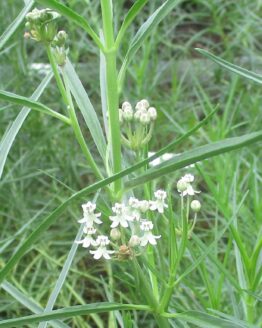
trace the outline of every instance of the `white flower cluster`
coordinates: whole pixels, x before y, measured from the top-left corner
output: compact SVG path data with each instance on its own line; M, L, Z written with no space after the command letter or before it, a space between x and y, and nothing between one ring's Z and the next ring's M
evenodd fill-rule
M200 193L200 191L198 191L194 190L191 183L194 181L194 176L191 174L185 174L182 178L181 177L177 183L177 188L178 192L180 192L182 196L187 196L185 195L193 196L198 193Z
M117 242L121 240L122 243L128 235L129 240L128 245L117 245L119 258L123 258L123 253L127 257L133 254L132 248L139 246L144 247L150 244L156 246L157 242L156 240L162 236L153 234L154 225L151 221L145 218L147 211L156 211L162 215L167 205L165 202L167 195L165 191L161 190L157 190L154 194L155 198L154 200L139 200L134 197L129 197L127 204L119 203L115 203L112 209L113 215L108 217L111 222L110 229L111 227L110 237ZM87 235L81 240L75 242L86 248L93 247L97 249L89 251L95 259L105 258L106 259L110 259L115 250L110 250L107 248L110 243L108 236L104 235L99 235L94 240L93 236L97 233L94 224L103 224L100 219L101 213L95 213L96 205L91 202L82 205L83 211L83 218L77 222L84 224L84 233ZM129 231L124 230L130 228Z
M144 125L146 125L156 120L157 116L157 112L155 108L154 107L150 107L149 103L145 98L137 103L135 107L135 112L132 107L132 106L129 102L125 101L122 105L122 108L119 109L119 118L121 123L124 122L130 122L133 120L137 122L139 122Z

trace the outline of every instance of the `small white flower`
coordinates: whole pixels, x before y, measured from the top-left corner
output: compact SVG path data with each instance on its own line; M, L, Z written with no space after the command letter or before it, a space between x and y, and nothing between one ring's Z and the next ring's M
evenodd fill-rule
M194 190L191 184L194 180L194 176L191 174L186 174L178 181L177 186L178 191L180 192L182 196L186 196L187 195L192 196L198 193L200 193L200 191L198 191Z
M143 221L140 227L143 232L144 230L144 234L140 239L140 245L143 247L147 245L149 242L151 245L155 245L157 244L156 239L158 239L162 236L161 235L157 236L153 235L151 231L153 228L153 223L150 221Z
M191 174L185 174L181 179L189 183L192 183L194 180L194 176Z
M121 226L125 228L129 227L128 226L128 221L132 221L134 217L130 216L129 210L125 205L118 203L116 203L112 210L116 215L114 216L109 216L109 219L112 221L111 228L115 228L120 225Z
M139 203L140 203L138 199L134 197L130 197L128 201L128 205L131 207L136 209L139 208Z
M109 256L115 252L111 250L107 250L106 246L110 243L110 242L107 236L101 235L99 236L98 236L96 240L96 244L98 247L97 249L93 251L91 250L90 252L93 256L94 254L94 259L98 260L99 259L102 257L103 257L106 259L111 259L111 256Z
M95 234L96 231L97 230L92 227L89 228L85 227L84 228L84 232L88 234L87 235L84 239L77 241L74 242L77 244L83 244L81 245L85 248L89 248L92 244L92 246L96 246L97 244L95 240L93 239L92 234Z
M101 213L94 213L94 212L96 208L96 204L90 203L92 202L87 202L87 203L82 205L84 217L81 219L77 221L80 223L85 223L87 227L92 227L94 223L99 224L103 223L102 222L100 219L98 219L101 215Z
M164 213L164 209L168 207L168 206L165 202L165 200L167 196L166 192L162 190L157 190L154 194L156 198L156 200L154 201L150 201L150 210L155 211L153 210L157 210L160 214Z

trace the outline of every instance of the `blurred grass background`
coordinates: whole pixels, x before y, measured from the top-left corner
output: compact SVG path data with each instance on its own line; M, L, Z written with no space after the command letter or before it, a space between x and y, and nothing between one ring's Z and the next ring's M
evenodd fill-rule
M219 103L219 112L212 122L178 148L178 152L209 142L261 129L261 95L260 86L228 73L202 57L194 51L194 47L205 48L227 60L243 66L258 73L262 71L261 43L262 39L261 19L262 1L236 0L190 0L182 2L160 25L139 51L129 67L121 101L128 100L133 103L145 97L160 111L155 133L150 146L150 151L155 151L190 128L212 108ZM74 191L82 188L94 180L86 167L84 159L70 129L49 117L32 111L18 135L9 155L0 184L0 261L6 262L15 249L40 221L42 217ZM245 192L250 190L238 216L238 223L248 249L252 249L261 227L261 149L255 146L205 161L191 172L197 175L202 192L203 212L196 228L200 237L211 239L220 223L232 209L234 201L240 201ZM10 280L18 288L44 306L58 276L77 231L77 219L80 214L77 204L52 227L18 265ZM42 45L23 39L24 26L21 26L0 54L0 88L29 97L42 80L43 74L33 67L35 63L48 63ZM100 276L105 269L103 263L99 262L95 266L83 250L79 250L57 303L57 307L108 299L108 292ZM77 65L77 69L97 112L101 113L99 86L99 62L98 51L81 29L61 18L58 25L69 33L69 54L71 61ZM237 312L226 292L216 298L201 288L201 273L196 269L180 287L174 298L175 307L200 309L210 307L233 315ZM101 22L99 2L93 1L69 0L64 2L87 18L98 32ZM0 318L10 318L31 313L1 289L0 306ZM130 39L145 20L163 1L156 0L148 3L126 34L119 58L120 63L128 46ZM1 1L0 8L0 35L23 7L23 0ZM14 105L0 103L0 130L1 136L20 110ZM63 105L53 79L41 98L42 102L55 109L61 109ZM134 1L115 0L116 29ZM117 289L126 302L137 297L130 286L123 286L120 271ZM74 318L69 324L73 327L95 326L91 318ZM218 246L218 254L222 259L228 240L226 235ZM208 275L211 280L217 278L217 271L211 267ZM232 274L236 276L233 260L228 258L228 267L232 269ZM155 327L149 318L143 318L147 327ZM176 179L182 174L176 172L170 179ZM24 230L13 238L20 229ZM90 137L85 130L86 139ZM221 211L221 204L225 211Z

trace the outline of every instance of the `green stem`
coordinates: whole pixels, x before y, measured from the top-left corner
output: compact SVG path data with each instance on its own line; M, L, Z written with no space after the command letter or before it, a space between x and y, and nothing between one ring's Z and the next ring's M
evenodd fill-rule
M101 4L103 21L103 30L106 50L105 51L106 73L106 84L107 102L109 118L109 126L110 134L109 132L110 143L112 148L113 166L113 175L121 171L121 139L119 118L118 109L119 102L118 93L117 79L116 58L116 52L114 38L113 24L113 20L111 4L111 0L101 0ZM114 192L117 199L121 199L122 185L121 179L114 182Z
M46 44L46 49L49 61L53 72L60 92L63 100L66 105L68 105L68 101L64 85L61 77L56 63L54 58L50 44L48 44L47 46Z

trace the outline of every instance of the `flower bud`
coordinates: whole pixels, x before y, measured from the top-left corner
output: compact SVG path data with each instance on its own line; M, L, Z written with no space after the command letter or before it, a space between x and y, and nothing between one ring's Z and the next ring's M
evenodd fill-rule
M192 204L190 205L192 210L195 212L199 212L201 208L201 204L198 200L194 200L190 203Z
M110 237L114 240L119 240L121 237L121 233L119 229L115 228L113 228L110 232Z
M132 108L125 107L127 108L123 109L123 119L126 121L131 121L133 118L133 112Z
M129 109L133 110L132 109L132 107L130 103L126 101L122 104L122 110Z
M181 179L177 182L177 189L179 192L183 192L183 191L187 190L188 184L185 180Z
M122 123L123 123L123 112L121 108L119 108L119 122Z
M144 125L146 125L150 123L150 117L148 113L146 111L144 114L143 112L140 116L140 123Z
M145 212L149 209L149 205L150 205L148 201L147 200L143 200L139 202L139 207L140 211L144 213Z
M138 110L143 109L148 109L149 107L149 102L145 99L142 100L137 103L135 108Z
M139 245L140 243L140 238L136 235L132 235L129 241L128 245L131 247L135 247Z
M157 112L155 108L154 107L150 107L147 112L148 112L148 114L150 118L152 121L156 120L157 116Z

